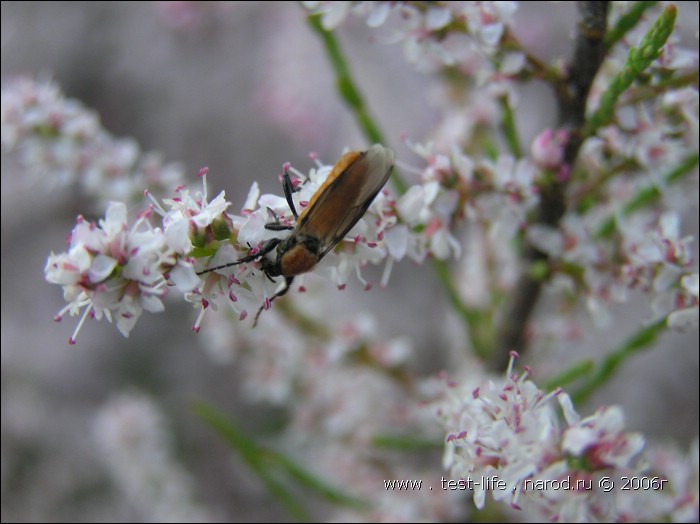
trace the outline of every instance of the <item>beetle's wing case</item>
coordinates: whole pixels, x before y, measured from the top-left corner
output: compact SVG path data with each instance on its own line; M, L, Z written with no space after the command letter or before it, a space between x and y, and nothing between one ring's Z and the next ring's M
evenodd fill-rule
M394 152L376 143L365 152L356 151L345 153L336 164L324 183L315 193L307 206L301 214L294 234L317 238L320 242L319 259L337 244L361 218L389 177L394 163Z

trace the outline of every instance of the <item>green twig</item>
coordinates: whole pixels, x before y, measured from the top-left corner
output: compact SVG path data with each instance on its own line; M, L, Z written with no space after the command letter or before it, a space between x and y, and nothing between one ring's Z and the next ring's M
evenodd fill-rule
M507 95L499 99L500 106L502 111L501 128L506 140L506 142L511 153L514 157L519 158L522 156L522 151L515 122L514 113L508 102Z
M579 1L576 43L568 77L557 86L557 101L559 106L558 127L569 130L570 138L565 148L563 165L574 166L582 141L580 132L585 122L585 110L590 88L604 57L603 39L607 25L609 2L591 1ZM497 340L489 362L493 370L504 371L508 365L510 351L515 350L522 354L526 349L527 343L525 335L528 323L539 299L544 281L533 269L541 266L548 261L548 256L532 245L526 243L522 253L523 266L515 287L509 296L497 330ZM541 188L541 197L534 222L556 228L567 210L566 181L555 180Z
M639 46L631 48L622 70L615 76L602 96L599 107L589 119L584 129L584 135L589 136L613 120L615 106L622 93L630 87L639 74L649 67L660 54L668 38L672 32L676 18L677 11L675 5L668 5L643 38Z
M662 195L660 190L655 186L650 186L641 189L622 209L621 214L625 217L642 208L650 205L658 201ZM688 157L679 165L664 176L663 179L665 184L671 184L675 182L684 175L690 172L697 167L699 160L697 153ZM609 236L615 231L616 223L614 216L606 220L598 229L594 235L598 238L604 238Z
M650 346L666 328L666 320L665 318L645 327L639 331L605 357L602 362L598 365L597 370L584 385L579 388L572 396L572 400L578 404L582 403L598 388L612 378L614 374L620 366L634 354Z
M320 37L335 73L338 91L342 99L347 103L356 119L360 128L370 143L386 144L383 135L367 109L366 105L359 89L354 81L348 64L337 40L332 32L323 29L320 15L307 16L308 24ZM407 186L394 169L392 180L400 194L406 193Z
M266 455L268 452L259 447L256 443L242 432L235 424L214 408L204 403L197 403L194 408L196 414L206 422L227 442L230 447L238 452L250 469L254 471L265 485L269 493L284 506L287 511L298 521L309 521L310 514L305 505L300 502L295 494L289 490L287 485L276 478L271 470L267 465Z
M555 68L550 66L529 52L529 50L522 45L519 40L510 29L506 29L501 40L501 48L504 50L510 50L519 52L524 54L530 71L533 76L547 83L555 83L562 80L559 71Z
M364 503L331 487L279 452L260 446L227 417L215 408L204 403L197 403L194 407L194 412L219 434L233 450L237 451L249 467L257 474L273 497L281 503L294 518L300 521L310 521L310 513L294 492L288 486L300 485L310 490L328 501L336 504L359 508L367 507ZM283 479L285 473L289 478Z
M370 140L374 142L383 142L381 131L366 107L359 89L353 79L352 74L338 43L333 33L323 28L319 16L309 16L309 24L320 37L335 72L340 96L349 106L365 135ZM475 353L485 358L491 346L491 323L485 314L467 307L461 300L447 264L434 258L433 265L455 311L465 324ZM406 193L407 185L397 175L394 182L400 194Z
M607 49L609 49L622 39L630 30L634 29L647 11L659 3L656 1L639 1L631 3L629 11L620 17L613 28L607 33L604 42Z
M456 287L447 263L441 260L433 259L433 264L439 279L447 293L450 302L454 311L463 322L468 330L467 334L473 350L478 357L485 359L490 355L493 344L493 335L491 318L489 314L480 310L468 307L462 300Z
M595 364L592 360L586 359L586 360L576 363L558 375L545 381L542 385L542 389L546 391L551 391L559 387L564 387L572 383L590 375L595 368Z
M697 70L683 74L679 74L672 76L657 78L653 84L637 85L629 88L625 97L624 103L627 105L632 105L649 100L655 99L669 90L676 89L681 89L685 87L692 86L697 90L700 77Z
M358 509L368 509L369 505L365 502L337 490L312 474L287 457L279 453L274 452L269 454L268 459L286 473L300 485L315 493L325 500L334 504L341 505Z

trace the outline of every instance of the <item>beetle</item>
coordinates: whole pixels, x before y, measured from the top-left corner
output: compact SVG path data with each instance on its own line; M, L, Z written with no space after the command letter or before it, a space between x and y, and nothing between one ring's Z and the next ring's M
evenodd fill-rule
M270 297L270 302L288 292L294 277L312 270L326 254L334 248L363 216L390 176L394 163L394 151L376 143L365 151L351 151L342 155L321 186L314 194L301 214L297 214L292 198L293 188L289 173L285 170L283 181L285 198L296 221L296 226L286 226L277 221L265 225L266 229L275 230L293 229L285 239L273 238L265 241L256 253L245 256L233 262L204 270L200 274L236 265L260 260L262 270L268 278L285 277L285 287ZM266 305L267 301L256 313L255 323ZM275 258L266 256L276 248Z

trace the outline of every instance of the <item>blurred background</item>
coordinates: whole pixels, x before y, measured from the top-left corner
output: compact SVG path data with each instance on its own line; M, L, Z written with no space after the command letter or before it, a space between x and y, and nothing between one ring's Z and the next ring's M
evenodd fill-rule
M75 326L73 318L57 324L51 320L64 304L59 287L44 282L43 271L48 253L61 251L79 213L89 216L93 204L73 189L47 191L40 182L26 179L3 157L2 174L2 313L1 518L3 522L62 521L90 522L150 520L148 508L136 507L111 481L99 443L100 413L123 395L146 395L154 401L162 419L164 439L183 478L181 492L192 499L188 509L172 520L229 521L286 520L285 514L269 500L264 488L229 449L191 410L192 402L205 399L253 427L266 410L240 396L236 363L213 358L205 349L206 337L190 332L198 311L173 300L159 316L146 313L126 340L107 322L87 322L75 347L66 343ZM323 48L308 28L299 5L285 2L167 3L2 2L2 82L21 74L54 79L67 95L98 111L104 127L117 137L134 137L145 151L160 151L166 161L181 161L191 183L201 167L208 165L211 193L225 188L228 199L241 206L253 179L260 183L262 192L279 193L277 175L285 161L304 171L313 165L308 153L316 152L325 163L333 163L344 147L361 148L367 145L338 97ZM605 387L589 404L620 404L626 409L628 427L654 438L675 439L684 450L698 433L698 331L685 335L665 335L659 347L627 363L616 382ZM438 123L439 113L431 102L434 80L406 65L401 48L377 41L361 20L352 20L337 33L370 108L401 161L421 167L419 161L399 140L403 133L421 142ZM427 373L448 365L438 351L447 307L429 299L439 287L431 270L405 263L395 268L389 288L365 293L355 281L332 306L352 313L365 309L378 316L388 336L407 336L418 350L415 366ZM574 7L568 3L524 3L516 16L515 31L532 52L545 60L569 56ZM533 133L554 122L551 95L534 84L523 93L519 116L524 140L530 142ZM620 310L615 332L599 335L599 351L609 347L609 339L623 339L647 309L646 303ZM685 2L677 21L689 46L697 47L697 2ZM377 283L382 269L369 269L370 277ZM697 208L688 219L697 229Z

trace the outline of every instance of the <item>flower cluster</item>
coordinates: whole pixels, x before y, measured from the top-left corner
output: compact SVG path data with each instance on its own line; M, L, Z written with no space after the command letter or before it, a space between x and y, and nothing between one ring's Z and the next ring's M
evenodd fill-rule
M684 499L685 484L667 476L668 469L650 463L643 455L644 439L638 434L625 431L623 411L617 406L604 407L584 419L576 412L568 395L560 389L547 393L530 380L527 368L519 377L512 372L514 356L504 379L481 382L470 390L463 381L460 386L448 382L444 398L431 407L447 433L444 461L452 476L473 491L475 506L483 509L490 491L494 500L532 517L563 522L586 521L628 521L698 516L697 493L689 500ZM648 479L647 489L624 488L625 479ZM697 477L697 464L690 464L689 474Z
M294 318L302 318L307 330L302 334L293 319L272 309L273 322L261 324L256 330L234 330L222 315L207 317L207 327L202 332L207 341L206 348L220 358L233 356L241 378L241 387L247 398L286 410L288 422L279 444L320 478L364 503L363 509L337 508L330 521L366 522L396 520L402 522L455 520L464 516L465 508L460 494L439 489L405 492L384 488L384 480L408 478L423 479L424 484L438 486L439 476L427 461L408 465L403 454L391 451L391 443L382 445L382 440L403 439L433 443L437 438L430 415L420 401L433 387L411 377L410 368L416 350L407 337L386 338L382 333L381 323L367 313L340 317L327 309L327 301L314 289L310 289L302 298L293 301ZM227 336L218 337L224 330Z
M370 2L330 2L308 1L302 3L312 14L320 14L322 26L327 30L335 29L343 23L349 14L364 18L368 26L374 28L387 25L393 32L385 37L388 42L402 42L407 59L419 67L430 68L437 66L455 66L460 69L469 63L475 53L494 54L517 8L516 2L438 2L427 4L416 2L405 2L399 3L382 1ZM400 20L398 24L392 24L392 18Z
M69 247L68 252L49 255L45 270L47 281L63 286L64 297L68 304L57 316L58 321L67 313L77 316L84 307L82 319L70 341L74 344L77 333L88 314L99 320L104 317L111 322L114 314L118 329L126 337L144 309L153 312L163 311L162 299L168 291L164 273L175 264L174 253L168 246L163 232L150 226L147 213L142 214L130 229L128 225L126 205L112 202L99 225L85 221L81 216L68 239Z
M163 312L165 296L178 293L200 313L192 328L204 333L207 350L221 363L235 358L241 392L284 413L285 427L274 444L333 487L368 503L366 511L348 509L333 515L339 520L463 520L463 493L438 488L399 496L381 484L391 478L422 478L437 488L435 457L413 463L398 451L404 444L444 446L443 462L453 481L471 488L476 509L491 505L522 518L564 521L698 520L698 445L685 457L667 447L646 448L643 436L626 430L622 408L608 405L583 418L563 390L545 391L532 380L528 369L516 376L512 360L504 378L489 377L479 365L455 359L453 376L466 375L455 383L419 377L411 367L417 340L385 334L374 317L327 307L333 296L357 280L366 291L373 287L366 265L383 266L379 287L387 286L397 262L458 261L458 265L436 264L453 309L438 336L464 353L469 344L483 360L512 348L498 340L510 328L535 351L544 346L536 337L553 333L563 339L583 338L587 316L571 314L584 304L599 327L613 322L610 305L644 292L656 325L681 330L698 327L699 287L691 233L683 222L686 209L697 209L698 121L697 55L669 39L654 62L617 97L614 112L593 126L587 119L605 105L606 94L647 25L643 22L610 51L599 33L601 52L610 53L576 119L560 114L557 123L527 135L517 126L522 82L535 78L551 87L562 114L577 64L549 66L527 52L510 29L516 5L512 2L302 2L317 26L332 30L356 15L381 37L401 44L412 67L440 73L441 87L433 98L441 117L431 135L402 141L418 166L401 158L396 164L407 189L383 188L343 239L332 234L345 228L302 221L333 185L333 165L312 156L311 170L282 165L285 194L262 194L257 182L241 197L209 190L206 167L199 172L201 187L182 184L182 170L140 150L132 140L114 138L102 128L95 113L64 97L55 84L19 78L4 86L2 102L2 151L19 151L19 165L34 178L50 173L54 186L75 183L107 205L104 218L93 223L80 215L63 252L47 257L45 280L61 286L67 304L56 317L82 315L70 343L88 318L109 320L127 337L144 311ZM137 506L153 503L153 515L168 519L169 494L185 502L175 512L199 518L181 470L161 452L168 447L161 416L146 399L128 396L110 403L97 421L95 433L116 481ZM277 258L302 229L327 233L323 257L308 273L288 278ZM160 9L173 26L188 29L206 26L219 9L167 2ZM286 114L287 122L306 123L313 112L334 121L312 93ZM288 84L277 82L273 89L259 91L273 113L289 106ZM280 32L273 54L289 68L283 48L295 41L291 25ZM648 490L624 490L622 478L651 478ZM643 331L624 347L627 356L654 337ZM310 71L299 69L290 84L309 84ZM321 218L342 223L344 210L333 208ZM240 329L241 321L254 325L263 312L259 329ZM286 464L288 475L306 475ZM559 318L551 304L565 304Z
M3 84L1 110L2 151L7 152L17 151L23 173L42 184L46 188L63 187L77 183L88 196L95 197L102 203L117 200L131 203L141 201L144 188L159 193L180 184L184 179L184 171L177 163L165 164L157 153L143 153L134 139L113 137L101 126L98 115L74 99L67 99L54 82L26 77L17 77Z
M214 516L211 511L199 506L195 499L192 488L192 480L187 471L173 456L173 442L164 416L154 401L146 396L135 392L117 394L102 405L93 423L93 436L109 474L132 510L160 521L199 522L211 521Z
M610 322L608 304L626 301L632 288L651 294L652 316L661 319L677 310L693 307L693 295L681 281L692 282L698 270L692 252L693 236L683 233L680 209L697 208L697 197L692 176L680 180L681 175L697 168L698 91L686 89L670 90L663 96L642 104L634 103L634 96L640 96L641 88L618 111L619 123L604 128L583 143L578 166L571 175L568 194L570 208L557 228L536 224L527 227L527 237L532 244L549 256L550 268L564 287L583 291L590 311L599 324L606 325ZM677 316L668 324L675 329L698 324L686 314L684 322L676 322Z
M163 310L161 299L172 286L202 310L194 328L198 332L205 310L224 305L231 307L242 320L259 308L269 309L271 300L281 284L268 277L254 258L268 240L284 238L290 231L267 227L271 222L292 230L295 219L284 196L260 193L256 182L251 188L239 215L226 213L230 204L222 192L209 202L206 169L202 169L202 190L193 192L185 186L178 187L176 197L163 199L162 204L152 197L153 205L129 228L125 204L111 203L105 218L95 225L81 218L69 238L69 251L50 255L46 267L46 277L49 282L64 286L64 297L70 303L58 315L84 313L79 328L88 315L98 319L117 317L117 327L126 337L144 309L153 312ZM420 263L430 256L444 260L460 249L449 232L456 205L456 193L444 190L436 181L426 179L396 200L385 190L379 194L363 217L340 244L321 261L315 273L326 276L342 290L353 273L368 290L373 285L361 276L364 264L386 262L381 284L386 285L394 262L406 256ZM304 209L324 183L334 166L319 164L306 175L286 164L284 169L293 175L295 209ZM155 214L163 221L157 228L150 223ZM245 256L250 262L238 263ZM303 290L303 276L299 280Z

